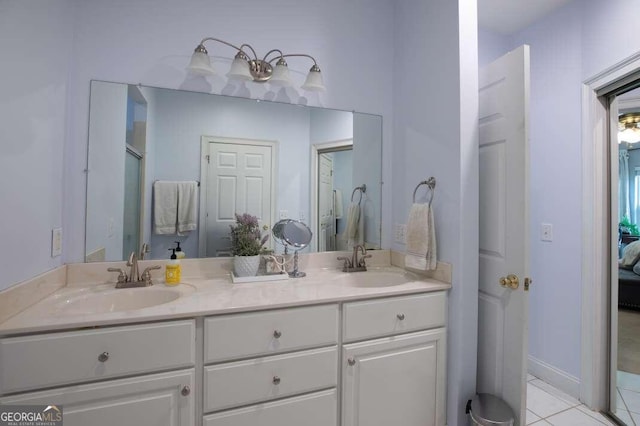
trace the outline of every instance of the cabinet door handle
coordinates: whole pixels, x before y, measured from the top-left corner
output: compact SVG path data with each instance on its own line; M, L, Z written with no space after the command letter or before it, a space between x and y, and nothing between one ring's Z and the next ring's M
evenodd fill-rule
M278 330L274 330L273 335L274 338L278 339L282 336L282 332Z
M109 359L109 353L107 352L102 352L98 357L98 359L99 361L104 363L105 362Z
M347 361L349 366L354 366L356 363L356 361L354 357L349 357Z
M272 381L274 385L279 385L281 381L280 377L278 376L274 376Z
M398 320L403 321L405 319L405 315L404 313L401 313L397 314L397 316Z
M190 395L191 391L190 387L187 385L186 385L182 388L181 393L183 396L187 396Z

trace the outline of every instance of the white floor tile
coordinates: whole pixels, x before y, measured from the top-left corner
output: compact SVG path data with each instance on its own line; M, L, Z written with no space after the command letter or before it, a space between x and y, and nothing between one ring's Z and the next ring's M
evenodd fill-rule
M529 425L540 420L541 420L541 418L527 409L526 414L526 425Z
M632 420L631 422L626 421L628 426L636 426L640 425L640 414L634 413L628 413L630 416Z
M538 421L532 424L538 426L547 425L551 425L551 423L550 423L545 420L542 420Z
M542 418L545 418L552 415L571 408L571 406L565 402L560 400L538 387L532 385L528 382L527 387L527 408L535 414Z
M576 406L580 405L580 401L573 397L563 392L543 381L539 379L528 382L528 383L541 389L545 391L555 397L572 406Z
M546 418L548 422L555 426L602 426L603 423L576 408L572 408L570 409Z
M609 424L613 425L613 423L605 416L601 413L594 411L593 411L584 405L581 405L576 408L588 415L605 424Z
M635 413L640 413L640 393L624 389L619 389L620 394L621 394L625 404L628 410Z
M529 381L537 379L538 378L528 373L527 374L527 381Z
M628 426L635 426L635 423L631 415L627 410L623 409L618 409L615 414L622 421Z
M635 374L622 371L617 371L617 387L622 389L631 390L636 392L640 392L640 375Z

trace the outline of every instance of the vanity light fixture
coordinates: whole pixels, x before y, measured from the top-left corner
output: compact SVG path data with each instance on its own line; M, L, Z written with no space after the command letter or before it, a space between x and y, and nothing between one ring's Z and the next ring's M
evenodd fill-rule
M640 112L635 112L631 113L624 114L619 117L619 124L618 143L626 142L629 143L635 143L640 142L640 128L637 126L640 122Z
M311 59L314 63L309 72L304 83L301 88L308 91L324 91L325 89L321 72L316 61L312 56L305 54L284 54L280 49L272 49L260 60L254 49L248 44L243 44L239 47L220 39L208 37L203 39L195 49L187 69L194 74L205 75L214 75L215 71L211 64L208 52L204 45L208 41L216 41L231 47L238 51L226 76L231 79L260 82L269 82L275 85L288 86L292 84L289 74L288 66L285 57L306 57ZM275 66L271 65L275 60Z

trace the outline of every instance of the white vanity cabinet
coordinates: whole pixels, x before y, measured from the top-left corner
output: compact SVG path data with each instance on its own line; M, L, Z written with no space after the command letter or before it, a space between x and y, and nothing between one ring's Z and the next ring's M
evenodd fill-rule
M109 327L4 338L0 339L0 373L1 393L0 404L34 404L63 405L65 426L107 425L120 424L193 426L195 415L194 395L195 385L195 320L183 320L147 324Z
M205 319L205 353L204 382L203 404L205 415L203 425L208 426L239 426L260 425L299 426L303 424L313 426L337 426L338 340L339 312L337 304L295 308L213 317Z
M381 299L344 304L343 333L345 341L355 341L366 337L389 336L344 344L342 350L342 426L386 426L392 424L400 424L404 426L445 425L446 395L446 331L444 327L446 316L446 297L444 292L413 296Z

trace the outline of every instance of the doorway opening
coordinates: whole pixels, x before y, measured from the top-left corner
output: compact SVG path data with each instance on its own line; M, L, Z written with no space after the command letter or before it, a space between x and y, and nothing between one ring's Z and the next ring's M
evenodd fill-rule
M335 251L347 250L346 225L346 210L350 201L351 188L353 187L353 138L312 145L311 160L312 164L311 183L311 226L314 236L311 246L315 247L316 251Z

